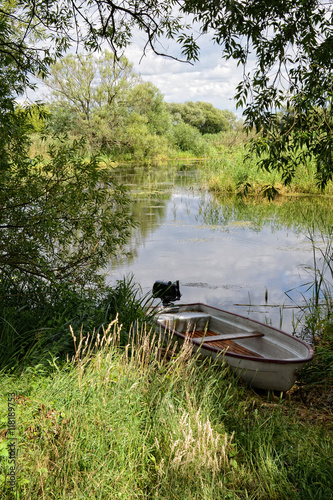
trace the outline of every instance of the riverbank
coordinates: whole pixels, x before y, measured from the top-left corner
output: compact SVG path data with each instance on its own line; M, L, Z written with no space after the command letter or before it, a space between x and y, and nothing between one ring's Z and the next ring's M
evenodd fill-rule
M0 491L4 498L14 498L11 489L14 478L16 498L76 499L81 498L121 498L210 499L221 498L240 499L329 498L333 478L330 466L332 443L332 378L331 374L332 332L329 321L318 323L312 331L315 344L315 359L292 390L285 395L258 393L241 385L225 367L197 360L184 350L177 354L162 350L145 335L150 327L139 326L136 320L145 316L133 287L121 282L115 289L107 288L95 294L79 293L75 287L55 292L50 301L45 294L42 303L37 305L24 295L10 295L2 289L0 295L9 301L1 312L1 403L0 453L3 467L0 478ZM139 334L132 341L128 336L133 321ZM152 196L151 205L163 214L163 208ZM136 209L146 220L152 209ZM12 430L17 443L13 461ZM86 343L80 332L95 340ZM256 213L256 223L260 223L262 214ZM149 177L156 191L159 185ZM103 330L111 325L103 340ZM263 204L249 197L250 203ZM215 223L221 224L214 210ZM331 306L327 295L328 317ZM243 201L237 209L244 210ZM319 207L314 214L319 217Z
M269 172L258 167L258 159L250 156L245 142L240 142L229 146L221 143L219 150L209 156L197 157L189 152L177 153L172 157L163 156L147 159L147 165L159 166L163 168L167 165L175 165L179 164L191 166L196 165L202 172L203 186L213 193L223 195L228 194L251 198L258 198L262 202L266 200L270 201L273 199L302 196L319 196L329 197L333 196L333 181L329 181L324 191L317 186L316 167L314 163L300 164L295 171L292 181L288 186L284 184L279 169ZM106 167L116 168L118 162L104 155L101 164ZM137 165L136 160L124 161L120 159L118 164L125 165Z
M208 134L203 137L207 147L203 148L199 155L193 150L180 150L176 148L141 157L102 153L100 157L100 165L103 169L107 168L114 169L120 164L129 166L138 164L157 165L162 169L167 165L180 163L184 165L194 163L202 170L206 188L217 194L236 194L244 196L264 198L294 196L302 195L333 196L333 181L328 182L325 191L321 191L317 184L316 171L316 166L313 161L306 164L298 164L295 169L291 183L287 185L283 184L282 173L278 168L270 172L258 167L259 159L249 154L249 139L243 131L233 131L233 133ZM38 135L34 135L30 153L32 157L43 154L44 158L48 158L48 141L42 140ZM90 159L90 155L87 150L87 163Z
M15 466L15 490L19 498L71 499L82 498L124 498L212 499L219 498L242 499L326 499L330 497L333 474L330 464L331 460L333 416L331 411L304 403L298 398L299 388L283 396L269 393L258 394L240 384L225 366L209 361L199 362L187 347L177 353L164 349L152 341L144 325L136 335L129 338L128 347L120 347L121 326L115 319L99 340L86 344L79 331L72 332L76 339L76 351L72 359L62 363L56 360L47 368L37 364L26 369L19 375L3 374L1 409L2 418L1 435L2 458L5 463L8 434L6 420L8 393L15 409L17 454ZM3 472L0 490L4 498L12 498L7 467Z

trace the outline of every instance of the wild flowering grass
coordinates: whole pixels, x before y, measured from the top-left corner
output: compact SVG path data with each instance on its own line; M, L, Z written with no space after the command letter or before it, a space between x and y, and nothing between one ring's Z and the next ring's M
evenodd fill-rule
M137 498L147 494L153 476L165 479L171 471L176 471L181 465L184 472L196 461L196 444L188 445L188 439L183 437L188 434L188 418L204 458L210 455L209 447L214 445L213 462L205 464L208 470L217 467L218 440L207 438L207 417L202 424L197 408L188 408L182 399L183 389L179 391L180 402L175 402L172 391L193 377L193 368L189 348L183 349L177 356L171 345L162 351L160 342L143 330L134 334L134 330L127 346L123 349L118 349L121 327L115 320L94 341L92 336L72 333L75 347L75 356L60 369L55 360L53 374L47 374L44 368L38 366L26 371L23 377L15 381L7 375L7 388L17 394L16 402L19 438L17 468L17 492L19 498ZM181 439L174 435L180 413L187 416L179 431ZM1 492L11 498L3 473L1 485ZM2 441L6 442L6 418L2 415ZM166 380L167 393L162 398L160 391ZM165 411L161 412L161 406L169 410L169 420L165 422ZM157 414L157 422L153 410L158 400ZM159 381L154 379L155 371L160 372Z
M333 478L329 464L332 439L330 433L308 426L305 421L300 425L287 401L255 398L237 383L224 364L200 359L186 342L180 349L171 338L167 344L144 325L135 324L132 329L126 346L120 347L121 326L116 318L95 337L72 329L75 355L62 364L55 359L48 370L41 364L28 368L20 375L2 373L0 449L2 464L0 487L2 498L35 499L102 499L110 498L141 499L241 499L328 498ZM15 393L17 429L16 497L9 491L7 466L7 393Z

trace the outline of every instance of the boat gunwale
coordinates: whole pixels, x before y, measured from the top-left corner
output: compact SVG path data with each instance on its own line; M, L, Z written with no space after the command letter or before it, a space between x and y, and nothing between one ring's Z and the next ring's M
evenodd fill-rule
M302 357L297 359L273 358L262 357L262 358L229 352L228 349L224 349L207 344L199 344L196 342L192 342L191 338L176 330L172 331L184 340L187 340L197 347L217 353L224 353L225 356L241 359L254 361L258 363L294 364L305 363L312 360L314 355L314 352L311 346L306 342L286 332L253 319L234 313L203 303L198 302L196 303L177 304L177 307L202 306L222 312L228 315L243 319L277 332L292 339L296 342L303 344L307 349L308 353L308 357ZM164 330L169 328L156 320L156 324Z

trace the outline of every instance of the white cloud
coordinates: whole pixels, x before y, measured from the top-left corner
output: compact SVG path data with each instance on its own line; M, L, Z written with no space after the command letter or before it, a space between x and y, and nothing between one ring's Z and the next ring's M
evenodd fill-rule
M150 50L143 56L143 47L141 41L136 37L133 44L127 50L125 55L134 64L134 70L140 74L144 81L149 81L159 88L167 102L203 101L212 103L216 107L220 109L227 109L236 112L234 99L235 89L242 77L242 69L237 67L234 61L222 59L222 48L207 38L201 38L200 43L201 47L200 60L192 65L188 63L156 55ZM175 42L168 41L168 45L162 45L160 50L176 56L180 54Z

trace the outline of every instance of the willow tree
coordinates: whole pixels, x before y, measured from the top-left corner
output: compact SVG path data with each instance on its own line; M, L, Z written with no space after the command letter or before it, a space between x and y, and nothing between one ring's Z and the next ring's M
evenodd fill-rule
M59 291L63 283L78 288L101 282L98 272L113 256L119 252L126 241L132 224L128 197L125 190L114 178L111 171L101 168L97 157L86 160L83 141L70 143L58 141L49 147L47 156L43 158L30 156L30 128L29 109L16 108L15 99L29 84L29 72L33 73L45 64L45 60L39 61L23 43L9 52L9 47L22 32L22 25L13 26L8 17L2 15L0 19L0 97L0 289L0 301L7 299L16 301L23 295L37 301Z
M84 135L92 151L102 150L111 156L130 156L136 159L144 159L168 153L167 139L163 137L171 127L171 117L167 111L163 96L159 90L149 82L143 82L140 76L134 73L132 64L124 57L116 61L113 54L108 51L98 54L71 54L62 58L50 68L50 74L44 81L51 91L48 97L50 112L47 122L47 131L65 131L76 137Z
M64 57L51 66L49 76L44 80L51 92L48 98L52 111L49 118L49 130L59 127L59 117L62 117L62 128L69 131L77 137L84 136L87 140L92 150L109 149L121 145L122 130L126 126L128 105L132 89L141 82L140 77L133 72L133 65L123 56L117 62L112 53L105 51L101 54L71 54ZM53 118L55 123L53 128Z
M243 77L236 90L235 96L237 105L243 109L246 128L254 128L260 135L253 143L253 149L261 159L259 165L268 170L279 170L286 185L290 183L299 164L314 161L316 165L318 186L324 189L333 174L333 125L332 108L333 86L333 4L324 0L255 0L251 1L235 0L208 1L186 0L183 6L184 11L194 14L196 21L200 24L202 32L209 32L214 40L223 47L223 57L234 60L244 68Z

